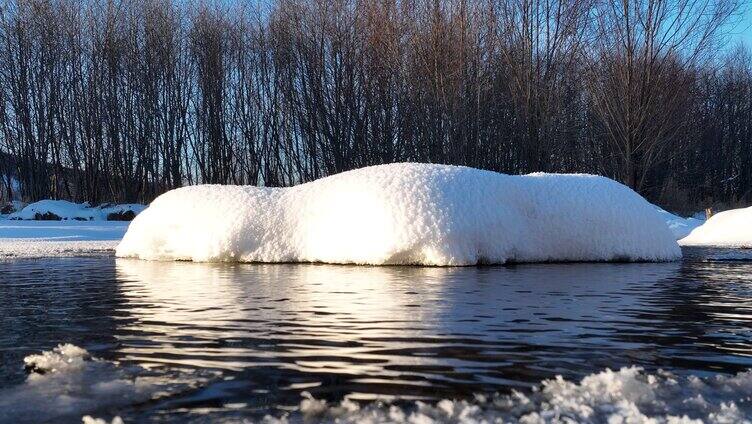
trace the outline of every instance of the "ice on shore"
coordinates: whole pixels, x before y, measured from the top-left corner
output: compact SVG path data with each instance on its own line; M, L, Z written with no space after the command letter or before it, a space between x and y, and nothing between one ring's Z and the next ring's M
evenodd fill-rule
M53 257L70 257L100 255L111 255L119 242L115 240L95 240L85 241L81 240L61 241L45 239L4 239L0 238L0 259L36 258Z
M43 200L29 204L22 209L7 216L11 220L66 220L89 221L123 220L122 217L131 218L144 210L146 206L138 204L127 204L113 205L109 204L93 207L88 203L79 204L63 200Z
M681 252L672 234L650 203L627 187L607 178L590 175L535 174L515 176L457 166L402 163L369 167L339 174L290 188L206 185L181 188L163 194L132 222L117 250L117 256L157 260L272 262L312 262L376 264L466 265L482 263L557 261L666 261L681 258Z
M80 204L56 200L44 200L26 206L21 210L0 218L0 258L26 258L60 256L73 256L109 253L113 251L125 233L128 223L112 219L121 219L136 215L146 208L142 205L132 204L91 207L86 203Z
M73 256L109 253L113 252L127 229L127 222L96 221L81 222L77 221L34 221L0 220L0 258L20 258L66 256Z
M705 224L696 228L686 237L680 240L680 245L691 246L707 246L737 248L752 248L752 207L735 209L718 213L707 220Z

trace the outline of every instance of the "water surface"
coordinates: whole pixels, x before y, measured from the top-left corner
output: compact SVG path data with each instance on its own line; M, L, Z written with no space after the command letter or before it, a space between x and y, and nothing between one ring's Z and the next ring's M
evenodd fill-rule
M0 263L0 396L11 396L27 380L22 358L66 342L86 348L92 355L163 383L161 392L129 402L45 413L36 418L78 422L83 411L135 421L181 419L213 421L230 417L257 420L266 415L278 416L297 407L303 391L334 403L346 398L361 402L382 399L435 402L441 399L469 399L480 393L529 392L534 385L558 375L573 381L611 367L638 366L651 373L663 369L677 376L731 375L752 368L752 263L745 252L686 249L684 262L655 264L552 264L455 268L300 265L205 264L124 260L109 257L7 260ZM32 415L7 413L0 418L37 420Z

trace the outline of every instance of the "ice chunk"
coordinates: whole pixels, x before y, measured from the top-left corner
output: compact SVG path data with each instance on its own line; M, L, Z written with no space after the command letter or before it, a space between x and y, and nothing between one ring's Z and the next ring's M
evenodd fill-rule
M0 389L0 422L26 423L37 422L68 422L84 413L98 410L108 407L122 406L140 402L150 399L152 394L163 387L152 383L153 379L141 376L142 370L123 368L114 363L92 357L87 350L71 344L61 344L52 350L24 357L24 365L30 374L23 384Z
M86 350L71 344L62 344L50 351L46 351L41 354L35 355L30 355L24 358L24 363L27 370L41 374L52 372L65 372L80 371L85 365L85 361L89 359L89 355Z
M704 224L696 228L686 237L680 240L680 245L693 246L710 246L740 248L752 248L752 207L737 209L721 212L713 216Z
M105 414L119 408L131 407L149 401L184 393L197 385L203 385L217 378L218 373L213 370L191 370L187 372L167 368L147 369L135 364L128 365L95 357L83 348L68 343L59 345L51 350L25 356L24 365L29 374L23 383L0 388L0 423L76 422L121 424L124 420L114 415L110 422L102 418L95 418L86 414Z
M513 176L465 167L409 163L400 163L358 169L289 188L205 185L176 189L157 198L146 211L136 217L117 249L117 256L157 260L272 262L313 262L375 264L468 265L482 263L557 261L666 261L681 258L681 252L670 231L648 202L629 188L607 178L590 175L536 174Z
M108 421L105 419L92 417L92 416L87 415L82 417L82 424L125 424L121 417L115 416L112 421Z

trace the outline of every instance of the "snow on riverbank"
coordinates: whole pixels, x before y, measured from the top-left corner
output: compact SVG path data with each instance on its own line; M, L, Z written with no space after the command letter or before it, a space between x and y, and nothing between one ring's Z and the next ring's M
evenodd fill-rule
M8 215L6 219L15 220L46 220L55 221L66 220L89 221L130 221L147 207L139 204L127 204L115 205L107 204L93 207L87 203L78 204L62 200L43 200L27 205L21 210Z
M378 264L467 265L483 263L554 261L662 261L680 259L681 252L672 234L656 213L653 206L629 188L606 178L589 175L532 174L523 176L512 176L470 168L441 165L402 163L376 166L346 172L291 188L203 185L173 190L157 198L150 207L134 220L117 250L118 256L158 260L277 262L314 262Z
M122 220L132 219L147 206L135 204L91 206L87 203L79 204L57 200L44 200L24 206L21 210L8 215L0 216L0 258L27 258L57 256L70 256L111 253L125 234L129 223Z
M17 257L26 257L73 256L85 254L94 254L109 253L113 251L127 230L129 222L93 221L82 222L76 221L34 221L0 220L0 258Z
M736 209L721 212L714 215L703 225L693 230L687 237L680 240L680 244L686 246L709 246L735 248L752 248L752 207Z

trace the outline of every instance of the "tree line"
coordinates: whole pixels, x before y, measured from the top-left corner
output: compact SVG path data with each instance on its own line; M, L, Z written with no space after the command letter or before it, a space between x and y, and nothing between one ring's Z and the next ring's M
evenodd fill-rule
M0 0L0 197L29 199L58 198L93 202L147 202L166 190L189 184L210 183L285 186L364 166L401 161L459 164L508 173L549 172L590 172L618 179L659 204L680 210L721 203L752 203L752 56L743 47L721 47L740 12L741 0L290 0L235 2L144 0Z

